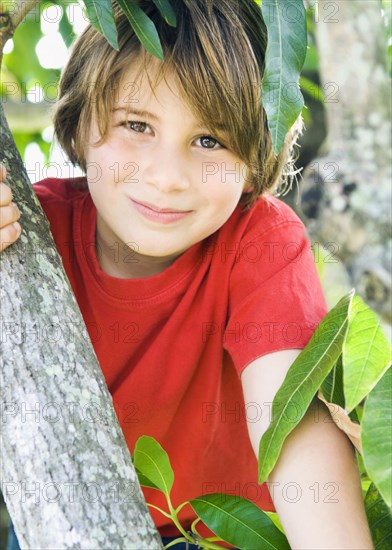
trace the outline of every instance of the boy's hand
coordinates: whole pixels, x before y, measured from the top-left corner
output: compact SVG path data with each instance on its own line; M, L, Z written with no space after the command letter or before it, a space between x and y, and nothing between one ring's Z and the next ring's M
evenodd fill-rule
M4 182L7 175L5 168L1 163L0 166L0 253L7 247L15 242L19 237L21 233L21 226L17 221L20 217L20 212L16 204L12 200L12 190Z

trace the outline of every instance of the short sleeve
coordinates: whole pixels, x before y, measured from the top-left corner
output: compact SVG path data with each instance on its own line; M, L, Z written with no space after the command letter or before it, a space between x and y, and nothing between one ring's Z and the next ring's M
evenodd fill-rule
M229 294L229 315L224 336L224 346L231 356L239 376L247 365L257 358L269 353L286 349L301 349L305 347L316 328L328 311L305 226L293 212L293 219L284 219L266 231L255 230L243 240L239 257L232 269Z

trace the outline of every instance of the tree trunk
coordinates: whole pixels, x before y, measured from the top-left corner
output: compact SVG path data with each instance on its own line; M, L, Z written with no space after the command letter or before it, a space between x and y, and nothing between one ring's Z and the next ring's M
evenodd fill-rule
M1 317L0 330L1 352L0 370L1 426L0 452L1 464L1 487L21 548L52 549L78 548L85 549L160 549L162 544L143 497L129 453L113 407L112 402L81 315L52 238L49 225L29 182L0 106L0 161L6 165L15 201L21 210L22 234L18 241L0 254L1 268Z
M391 296L391 280L390 276L391 254L390 242L392 157L391 138L391 104L390 81L387 70L385 34L380 1L370 0L335 1L319 0L319 12L316 21L316 36L319 55L321 80L323 85L328 133L326 141L321 148L320 155L305 171L302 199L302 206L312 240L323 245L343 263L351 285L387 322L391 322L390 300Z

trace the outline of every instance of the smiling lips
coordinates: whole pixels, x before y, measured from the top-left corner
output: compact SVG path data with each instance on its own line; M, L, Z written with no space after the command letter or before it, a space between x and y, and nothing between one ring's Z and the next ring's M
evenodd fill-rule
M179 210L168 208L159 208L153 205L147 203L143 203L135 200L134 199L130 199L133 205L138 212L146 218L153 221L160 223L167 224L172 223L179 220L184 218L193 211L187 211Z

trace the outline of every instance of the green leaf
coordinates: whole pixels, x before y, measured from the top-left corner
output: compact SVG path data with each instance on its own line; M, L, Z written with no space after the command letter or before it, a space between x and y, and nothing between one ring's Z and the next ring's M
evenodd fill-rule
M311 111L304 105L302 111L302 116L304 123L308 130L313 126L313 120L311 115ZM320 270L320 265L319 263L316 267L318 268L318 272L323 271L323 265Z
M357 449L355 449L355 453L358 464L361 479L362 489L363 487L364 482L368 483L369 486L371 482L371 481L368 477L365 466L364 464L362 455L359 453Z
M340 355L337 362L334 367L329 373L323 382L321 386L321 390L326 400L331 403L334 403L340 406L344 409L345 407L345 399L343 389L343 373L342 356Z
M190 501L192 507L204 523L219 537L242 550L252 550L256 549L271 550L291 550L285 536L265 513L253 503L244 498L225 494L211 494L201 496Z
M318 52L317 48L315 44L311 42L308 46L305 61L302 70L304 72L312 73L317 76L319 69L319 59Z
M388 370L370 393L365 402L361 426L361 437L364 463L369 477L375 484L388 506L391 506L392 500L392 431L391 427L392 423L392 367Z
M301 76L299 80L301 89L309 95L314 101L318 101L322 103L324 100L324 93L322 89L314 82L303 76Z
M170 0L153 0L154 4L156 5L160 12L163 18L164 18L168 25L175 27L177 23L176 19L176 15L169 1Z
M156 28L154 24L141 8L134 3L133 0L118 0L118 3L126 15L135 33L138 37L141 43L150 54L162 61L163 59L163 52L159 37Z
M277 512L264 511L264 512L273 522L280 531L284 533L284 530Z
M70 47L74 40L76 36L76 35L70 22L68 18L68 16L66 11L64 8L63 14L59 23L59 30L62 37L68 49Z
M265 71L262 86L263 105L266 112L274 150L277 155L283 147L285 136L301 112L304 102L299 86L299 76L305 60L307 45L306 11L302 0L262 0L262 15L268 31L268 39L265 63Z
M366 494L364 504L375 550L390 550L392 537L392 516L391 511L382 499L375 485L372 482Z
M325 317L319 325L305 348L290 367L284 380L276 395L272 405L272 420L269 427L261 438L259 450L259 483L263 483L275 466L285 439L302 419L320 386L341 355L343 343L347 328L349 307L353 296L353 290L348 295L342 298L338 303Z
M159 490L159 487L158 487L150 480L144 475L136 468L135 469L135 470L137 474L140 485L146 487L157 489Z
M91 25L103 35L114 49L119 50L117 35L117 30L113 14L112 4L111 0L83 0L86 8L88 17Z
M360 420L358 416L357 412L359 409L357 408L355 409L354 409L348 413L349 418L354 422L358 424L360 424Z
M153 437L145 436L141 436L136 443L133 456L134 460L134 464L137 471L154 484L156 488L164 492L167 498L169 498L171 489L174 481L174 475L168 455L158 442Z
M343 372L344 390L346 402L346 410L351 411L373 388L391 363L391 352L388 340L381 328L380 323L375 313L363 302L359 296L355 296L350 311L348 332L343 347Z

